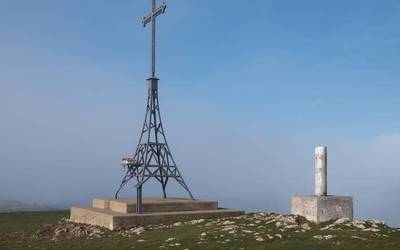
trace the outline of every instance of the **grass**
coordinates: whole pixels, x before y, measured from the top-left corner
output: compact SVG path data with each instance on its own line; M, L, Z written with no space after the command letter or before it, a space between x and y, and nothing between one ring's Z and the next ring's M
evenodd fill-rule
M147 227L144 234L124 236L119 232L106 231L104 237L93 239L82 239L51 241L38 239L34 237L43 224L56 223L62 218L69 216L69 211L52 211L48 212L34 212L0 213L0 249L105 249L200 249L319 249L391 249L400 249L400 230L392 229L382 225L379 226L380 233L367 232L354 228L342 226L335 230L319 230L328 224L312 225L312 229L304 232L299 232L295 229L289 229L283 232L272 223L267 225L258 221L256 214L247 216L243 218L234 220L237 229L231 230L223 230L228 227L211 220L207 220L198 224L186 224L181 226ZM314 235L334 235L333 239L315 239ZM257 241L255 237L262 237L265 241ZM267 235L272 235L274 239L268 239ZM274 235L281 234L282 239ZM361 237L355 239L351 236ZM202 232L206 234L201 236Z

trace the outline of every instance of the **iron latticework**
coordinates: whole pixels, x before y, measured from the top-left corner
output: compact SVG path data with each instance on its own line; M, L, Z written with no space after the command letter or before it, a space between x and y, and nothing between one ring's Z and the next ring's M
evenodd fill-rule
M155 20L158 15L164 13L166 7L165 3L156 9L155 0L152 0L152 14L143 18L142 22L144 26L151 21L152 25L152 75L148 80L148 95L145 119L135 154L132 158L124 158L123 163L126 173L115 195L116 199L120 190L132 179L136 179L137 199L137 213L142 212L142 187L149 179L154 178L161 184L164 198L167 198L166 189L167 183L171 178L176 180L188 193L191 199L194 199L188 187L179 171L173 158L166 139L165 132L163 127L159 108L158 91L158 79L155 75Z

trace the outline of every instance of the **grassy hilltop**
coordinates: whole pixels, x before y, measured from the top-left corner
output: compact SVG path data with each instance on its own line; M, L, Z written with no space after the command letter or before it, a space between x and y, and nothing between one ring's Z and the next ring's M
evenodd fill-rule
M172 225L156 225L112 232L102 228L69 223L65 220L69 215L69 211L50 211L46 212L34 212L0 213L0 249L140 249L278 249L400 249L400 229L391 228L378 221L350 221L342 220L316 225L300 217L265 213L255 213L235 218L230 218L222 220L197 220L186 222L179 222Z

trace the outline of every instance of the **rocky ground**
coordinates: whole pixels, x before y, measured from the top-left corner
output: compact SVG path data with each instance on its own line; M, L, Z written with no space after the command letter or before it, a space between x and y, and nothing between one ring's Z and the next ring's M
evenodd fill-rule
M112 232L114 234L118 234L124 237L133 237L151 231L176 227L183 227L186 225L195 225L202 230L195 241L199 245L206 245L211 241L221 244L225 244L232 241L238 241L240 238L249 237L259 242L265 242L279 240L284 240L292 237L296 234L303 234L318 226L299 216L274 214L275 213L254 213L234 218L209 220L202 219L183 222L179 222L169 225L155 225L144 227L139 227L116 231ZM346 231L352 239L366 241L377 238L385 238L392 234L400 231L400 229L393 229L385 225L383 221L371 220L364 221L356 220L352 221L346 218L333 221L323 226L313 233L312 238L323 241L331 241L335 244L339 245L342 243L337 238L337 234ZM70 223L67 218L62 218L58 223L45 225L33 236L39 239L44 239L54 241L60 240L81 238L90 239L105 237L111 234L109 230L100 227L80 224ZM169 237L159 247L164 248L181 246L179 238ZM144 239L138 239L137 242L144 242ZM363 233L360 237L360 232Z
M207 220L202 219L183 222L178 222L168 225L154 225L143 227L139 227L116 231L110 231L106 229L94 226L71 223L64 217L50 223L39 224L31 234L24 233L26 246L16 244L15 249L35 248L36 244L41 249L46 248L75 249L194 249L317 249L400 249L400 229L390 228L383 222L375 220L358 221L358 220L341 219L318 225L308 221L303 217L262 212L249 214L234 218ZM12 233L9 238L16 237L16 232Z

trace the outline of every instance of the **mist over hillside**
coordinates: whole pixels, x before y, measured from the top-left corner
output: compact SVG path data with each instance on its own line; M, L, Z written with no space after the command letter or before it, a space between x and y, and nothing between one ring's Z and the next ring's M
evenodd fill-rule
M54 208L49 207L45 206L41 206L36 204L29 204L18 201L12 200L0 200L0 212L7 212L26 211L43 211L54 210Z

